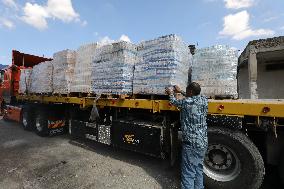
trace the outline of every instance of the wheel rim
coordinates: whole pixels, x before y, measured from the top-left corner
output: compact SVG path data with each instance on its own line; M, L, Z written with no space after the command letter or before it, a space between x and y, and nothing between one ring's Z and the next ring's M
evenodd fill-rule
M69 133L71 136L72 132L72 129L71 118L69 121Z
M43 129L43 127L41 123L40 124L40 120L38 117L36 120L36 128L40 133Z
M215 179L213 180L224 182L233 180L240 174L241 170L241 164L239 159L235 152L232 149L225 145L219 144L210 144L206 153L204 163L204 173L210 178Z
M23 115L22 122L23 126L26 127L27 127L28 123L25 112Z

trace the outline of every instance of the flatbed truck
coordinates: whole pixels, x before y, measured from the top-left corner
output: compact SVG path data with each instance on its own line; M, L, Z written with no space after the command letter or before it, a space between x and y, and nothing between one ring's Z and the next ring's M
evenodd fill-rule
M167 160L171 166L177 161L179 154L179 143L180 123L179 110L175 107L164 97L155 95L129 96L110 95L106 96L91 96L82 94L74 95L28 94L18 94L20 70L50 59L13 51L12 65L1 72L0 96L1 108L4 112L4 119L14 120L20 122L25 130L32 130L41 136L48 136L68 131L72 138L83 138L108 145L135 151ZM256 189L260 187L265 173L265 166L272 164L279 167L280 178L284 179L284 155L283 151L284 143L284 100L219 100L209 99L207 120L209 143L204 162L205 183L208 188L229 189L237 189L241 188Z

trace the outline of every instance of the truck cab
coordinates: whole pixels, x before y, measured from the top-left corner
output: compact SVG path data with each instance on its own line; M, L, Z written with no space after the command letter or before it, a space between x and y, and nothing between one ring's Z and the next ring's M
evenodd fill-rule
M42 62L52 60L51 58L47 58L28 54L22 53L18 51L14 50L12 50L12 61L11 65L8 66L0 71L0 104L1 112L3 112L5 105L9 104L13 105L15 101L17 93L18 95L20 77L21 71L22 69L31 68L36 65Z
M11 102L11 90L10 86L11 76L11 69L6 67L2 70L0 70L0 98L1 112L3 112L4 105Z

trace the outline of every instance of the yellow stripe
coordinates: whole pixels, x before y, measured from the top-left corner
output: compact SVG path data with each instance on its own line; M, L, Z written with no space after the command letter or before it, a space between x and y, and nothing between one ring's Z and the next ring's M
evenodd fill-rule
M213 114L238 115L242 116L244 115L251 116L262 116L284 118L284 100L272 100L268 101L264 100L209 100L208 114ZM153 113L163 111L178 111L175 107L170 105L168 100L160 100L138 99L99 99L96 104L101 107L115 107L126 108L147 109L152 111ZM83 108L93 106L94 97L85 97L81 98L77 97L62 97L52 96L30 95L18 95L17 99L21 101L34 101L42 103L59 103L78 104ZM267 113L263 113L263 108L268 106L271 110ZM220 105L224 106L224 110L219 110Z

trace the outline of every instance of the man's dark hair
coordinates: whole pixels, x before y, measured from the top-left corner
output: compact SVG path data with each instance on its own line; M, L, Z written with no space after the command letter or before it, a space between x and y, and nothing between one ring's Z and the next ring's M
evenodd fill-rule
M199 95L201 91L201 88L199 84L195 82L191 82L193 83L188 84L187 89L186 87L187 91L192 91L192 94L195 96Z

